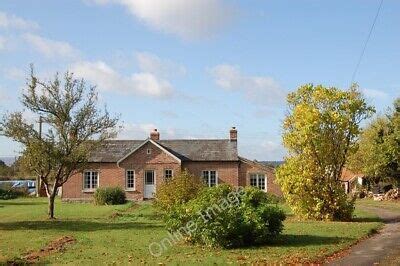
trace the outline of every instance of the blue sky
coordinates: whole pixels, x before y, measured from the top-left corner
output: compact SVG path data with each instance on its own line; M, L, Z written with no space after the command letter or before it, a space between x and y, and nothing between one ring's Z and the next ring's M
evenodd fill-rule
M285 94L306 83L321 83L327 86L348 87L356 64L379 4L379 0L329 1L306 0L302 1L147 0L1 0L0 6L0 113L23 109L17 100L23 88L30 63L34 63L38 74L45 79L51 77L55 72L68 70L98 86L101 103L106 103L112 113L120 114L124 128L119 137L125 139L145 139L153 127L159 128L162 138L227 138L230 126L237 126L239 133L239 153L251 159L266 160L281 160L285 153L281 143L280 127L285 113ZM376 106L379 112L384 112L400 91L400 15L400 1L385 0L380 15L355 79L370 102ZM0 157L18 154L19 146L0 136ZM26 118L35 121L35 117L26 112Z

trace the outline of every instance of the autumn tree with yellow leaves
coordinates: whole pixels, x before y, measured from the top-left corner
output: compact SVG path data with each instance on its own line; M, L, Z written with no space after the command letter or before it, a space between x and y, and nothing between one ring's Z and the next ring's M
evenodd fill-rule
M299 217L320 220L350 220L354 209L354 200L347 197L339 179L343 168L346 163L348 156L357 150L357 139L360 133L360 123L374 113L374 108L368 105L356 85L347 90L341 90L337 88L318 85L306 84L287 96L288 111L283 124L283 142L288 152L285 162L277 171L277 178L286 199L291 208Z

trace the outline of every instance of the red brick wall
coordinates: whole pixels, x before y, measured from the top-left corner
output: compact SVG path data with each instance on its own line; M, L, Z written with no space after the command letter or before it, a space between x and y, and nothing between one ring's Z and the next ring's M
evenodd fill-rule
M169 169L173 170L174 175L179 173L181 169L180 164L177 160L170 155L160 149L152 143L148 143L142 147L123 161L120 165L121 168L129 170L135 170L136 193L139 193L141 199L143 198L144 178L145 170L154 170L155 174L155 181L156 189L164 180L164 170ZM147 154L147 149L151 149L151 154Z
M142 147L123 161L118 167L116 163L91 163L88 167L88 169L99 171L99 187L114 186L119 186L125 189L125 170L135 170L135 191L126 191L127 198L133 200L143 200L144 176L144 170L154 170L156 188L163 182L164 172L165 169L172 169L174 175L179 173L182 169L186 169L191 173L197 176L201 177L203 170L214 170L218 172L218 184L228 184L234 186L245 186L250 185L250 173L265 173L267 180L267 191L277 195L282 195L280 188L275 182L275 176L274 169L263 167L255 163L246 161L220 162L182 162L182 166L174 157L160 149L152 143L148 143ZM70 178L69 181L64 184L63 189L62 198L65 200L71 199L76 200L89 200L93 197L93 192L83 192L83 177L82 173L77 173ZM151 148L151 154L147 154L147 148Z
M135 190L126 190L127 199L133 199L138 200L143 199L144 175L144 170L154 170L155 174L155 180L156 188L163 182L164 172L165 169L172 169L174 174L179 173L181 169L178 161L151 143L148 143L142 147L123 161L118 167L116 163L90 163L87 169L99 171L99 187L119 186L125 190L125 170L135 170ZM83 173L77 173L70 178L63 186L63 191L62 198L65 200L71 199L76 200L91 200L94 192L83 192ZM147 154L147 149L151 148L151 154Z
M99 172L99 187L116 186L125 187L125 174L123 169L117 167L116 163L90 163L87 168L89 170L94 170ZM94 192L83 192L83 173L75 173L63 186L62 195L62 199L87 200L91 200ZM131 195L127 195L128 197Z
M218 172L218 184L228 184L234 186L238 186L238 164L237 160L232 162L182 162L182 169L187 169L191 173L196 176L202 177L202 170L214 170Z
M242 186L249 186L250 184L250 174L253 173L260 173L265 174L267 181L267 192L280 196L282 195L282 192L279 186L276 182L275 172L273 168L266 167L260 166L258 164L250 162L242 161L240 161L239 174L239 185Z

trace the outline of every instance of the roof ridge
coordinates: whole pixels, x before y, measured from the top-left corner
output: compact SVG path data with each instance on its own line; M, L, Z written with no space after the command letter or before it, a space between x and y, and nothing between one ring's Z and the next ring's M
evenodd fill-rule
M230 161L232 160L237 161L237 143L233 142L228 139L165 139L157 141L153 141L158 145L177 157L182 160L203 161ZM149 138L145 140L137 140L109 139L100 147L92 152L91 153L92 162L99 162L103 161L112 162L112 161L117 162L131 151L150 139Z
M146 140L132 139L108 139L106 140L104 141L144 141Z
M239 160L240 160L258 165L265 168L275 170L275 168L271 166L267 165L264 164L258 161L249 159L242 156L238 155Z
M219 140L231 140L227 138L225 139L226 138L222 139L204 139L200 138L198 139L162 139L158 141L184 141L182 140L188 141L192 141L207 140L214 140L212 141L216 140L214 141Z
M163 139L157 140L158 142L163 141L206 141L204 140L213 141L230 141L230 139L229 138L217 139L204 139L198 138L200 139ZM147 140L148 139L110 139L105 141L139 141L143 141L143 142Z

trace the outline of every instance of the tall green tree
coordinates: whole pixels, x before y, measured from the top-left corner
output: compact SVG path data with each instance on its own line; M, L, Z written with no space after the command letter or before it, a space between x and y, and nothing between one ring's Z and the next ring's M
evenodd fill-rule
M351 218L354 207L354 202L348 200L339 180L348 155L356 151L357 147L357 138L360 132L360 122L372 115L374 108L368 105L356 86L348 90L342 90L332 87L315 86L311 84L306 84L287 96L288 111L283 124L283 142L288 152L285 163L277 171L277 178L286 199L296 214L305 218L335 220L346 220Z
M349 168L355 171L364 173L372 183L377 183L381 181L393 180L400 185L400 97L394 102L392 110L391 108L386 115L377 117L363 130L359 140L359 148L357 152L351 156L348 164Z
M48 198L48 212L49 218L54 218L54 202L58 190L69 178L74 173L83 169L88 160L89 153L105 140L114 136L118 118L111 116L106 108L102 109L98 108L98 97L94 87L88 86L84 80L74 79L73 74L66 72L62 80L57 73L51 81L41 81L35 74L32 67L31 73L27 83L27 88L22 95L21 102L25 108L37 116L37 118L41 117L44 124L43 132L23 119L22 112L16 112L5 115L0 123L0 134L10 138L24 145L23 161L29 170L39 176L45 187Z

